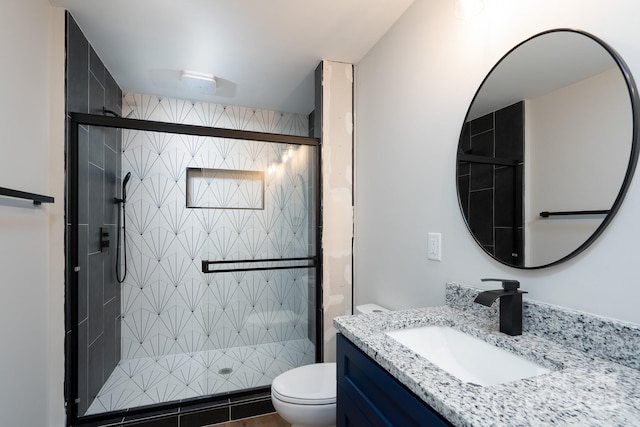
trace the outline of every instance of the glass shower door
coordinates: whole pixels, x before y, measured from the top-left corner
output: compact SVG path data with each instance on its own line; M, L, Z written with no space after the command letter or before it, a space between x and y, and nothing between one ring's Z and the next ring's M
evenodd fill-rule
M122 157L112 186L117 198L123 177L130 173L127 185L126 216L127 275L118 290L119 313L115 313L117 345L109 347L118 353L118 363L103 372L103 386L87 394L89 406L78 416L99 414L202 397L208 397L268 387L275 376L295 367L316 362L319 352L317 345L316 306L319 265L318 189L318 145L291 142L281 143L250 139L226 138L180 133L185 126L177 126L175 132L122 128ZM95 362L81 346L77 357L90 367ZM78 390L86 393L86 376L78 376ZM115 254L115 230L110 229L111 253ZM119 125L126 119L111 119Z
M202 174L195 174L187 195L200 209L194 213L209 225L202 250L202 270L208 290L208 312L218 319L211 346L214 354L224 353L221 371L228 375L229 383L220 386L236 389L269 385L274 377L288 369L315 362L315 332L316 236L314 182L315 147L272 144L255 160L264 174L252 177L245 171L234 171L232 177L225 177L225 169L208 169Z

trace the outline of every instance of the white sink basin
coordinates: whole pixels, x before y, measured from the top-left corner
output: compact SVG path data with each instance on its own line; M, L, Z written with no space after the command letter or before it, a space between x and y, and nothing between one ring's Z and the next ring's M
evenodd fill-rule
M550 370L538 364L472 336L447 326L432 326L427 326L384 332L389 336L465 383L472 383L482 386L488 386L505 383L521 379L532 377L551 372Z

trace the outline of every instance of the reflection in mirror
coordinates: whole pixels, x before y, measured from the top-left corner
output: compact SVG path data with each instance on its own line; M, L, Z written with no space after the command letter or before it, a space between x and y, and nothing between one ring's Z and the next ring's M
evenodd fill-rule
M637 107L637 95L635 85L624 63L617 54L597 38L575 30L554 30L537 35L517 46L498 63L484 80L469 109L459 141L457 163L458 192L461 209L471 233L485 251L500 262L519 268L538 268L553 265L571 258L586 248L602 232L617 210L627 189L637 161Z

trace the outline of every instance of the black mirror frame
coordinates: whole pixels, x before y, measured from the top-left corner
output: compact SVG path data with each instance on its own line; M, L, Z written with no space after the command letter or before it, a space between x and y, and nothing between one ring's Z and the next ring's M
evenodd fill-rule
M510 264L499 259L485 249L471 229L467 218L464 213L463 207L460 197L460 189L458 185L457 175L459 166L458 156L456 156L456 189L460 210L468 230L473 238L483 251L496 261L507 266L523 270L532 270L545 268L557 265L572 259L587 249L604 231L611 222L618 211L625 197L636 169L640 148L638 127L640 116L639 108L640 102L636 85L629 68L622 58L614 49L601 39L585 31L568 28L557 28L536 34L518 44L507 52L491 69L485 77L474 95L465 116L456 149L460 146L464 131L464 127L472 107L482 88L495 69L514 51L524 44L535 38L551 33L562 32L576 33L588 37L605 49L616 63L624 78L630 98L632 118L632 137L629 161L622 185L610 210L596 230L579 246L572 252L553 262L537 266L521 266Z

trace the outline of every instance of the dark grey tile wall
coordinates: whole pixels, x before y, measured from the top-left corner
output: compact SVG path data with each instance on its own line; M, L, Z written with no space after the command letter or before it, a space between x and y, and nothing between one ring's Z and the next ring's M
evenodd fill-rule
M524 265L523 213L522 208L524 145L524 102L517 103L486 115L465 124L460 143L460 148L464 153L489 157L515 160L521 165L517 168L506 166L476 163L459 163L457 175L461 208L475 237L484 248L498 259L513 265Z
M77 371L78 393L78 415L83 415L119 361L121 352L120 335L120 288L115 277L115 264L117 205L113 203L114 198L119 196L121 161L121 130L92 127L81 127L79 131L78 158L78 246L78 324L70 327L77 327L78 337L78 362ZM66 77L66 115L73 112L103 114L103 107L120 115L122 110L121 101L123 93L92 47L71 15L66 13L66 46L67 50ZM108 251L101 251L100 229L109 233L110 247ZM67 252L69 262L67 271L73 271L74 264Z

